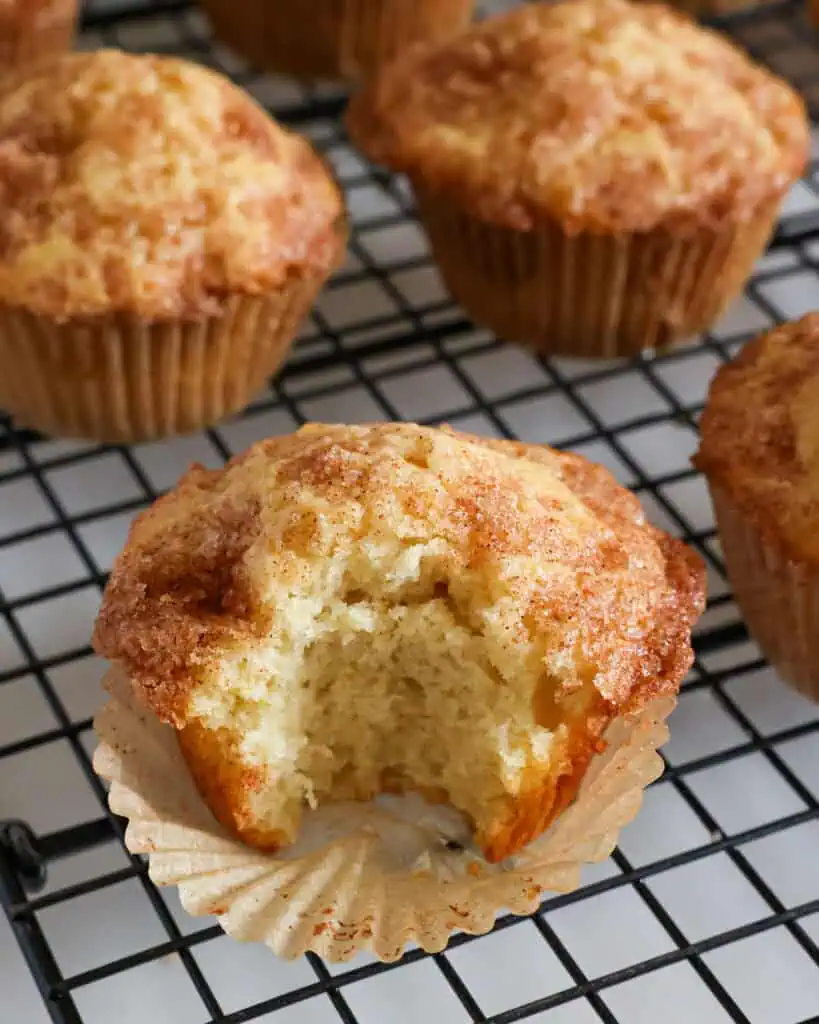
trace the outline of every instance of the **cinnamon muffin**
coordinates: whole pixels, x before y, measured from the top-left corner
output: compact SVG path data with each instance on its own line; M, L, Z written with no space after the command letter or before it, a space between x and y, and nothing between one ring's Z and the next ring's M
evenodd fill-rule
M718 36L663 6L614 0L570 0L522 5L509 14L485 21L445 44L421 44L403 53L352 103L348 120L351 136L371 158L410 176L433 251L451 293L475 320L508 339L526 342L548 353L609 356L660 346L706 328L740 289L771 233L780 199L803 169L808 145L808 127L801 99L784 83Z
M70 48L73 38L77 16L77 0L0 0L0 76L11 70L60 53Z
M781 675L803 693L819 701L819 314L812 314L796 322L785 324L745 346L735 360L717 372L701 422L701 446L694 463L705 473L712 496L728 575L737 601L754 638Z
M181 749L204 798L223 825L250 845L276 850L295 839L304 807L345 799L367 800L384 791L413 791L453 805L468 817L486 859L497 862L536 838L572 800L607 724L661 693L675 694L691 660L690 630L704 600L701 563L681 544L647 524L638 502L603 469L575 456L536 446L484 439L412 425L314 426L260 443L219 471L192 468L175 489L138 518L110 577L95 633L96 650L122 667L148 709L178 730Z
M201 0L217 37L260 67L309 79L324 78L356 81L369 75L409 44L423 40L442 41L469 24L476 0L310 0L307 12L299 0Z
M310 143L278 126L255 102L220 75L178 59L101 51L60 56L0 86L0 407L25 424L47 433L117 441L144 439L196 429L242 407L278 365L319 288L342 257L346 233L340 192Z

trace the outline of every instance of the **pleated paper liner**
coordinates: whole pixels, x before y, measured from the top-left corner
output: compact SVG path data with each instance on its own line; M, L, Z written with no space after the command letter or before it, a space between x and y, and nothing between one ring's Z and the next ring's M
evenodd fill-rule
M418 798L386 798L370 804L338 804L306 814L297 844L281 854L267 854L242 845L217 823L196 790L179 751L175 732L138 704L126 678L115 669L105 679L111 699L94 722L101 742L94 759L95 770L110 782L110 809L129 820L124 841L131 852L148 855L151 878L159 885L178 885L183 906L192 915L216 915L225 931L236 939L265 942L278 956L294 959L310 949L330 961L343 961L367 949L386 962L398 959L409 942L431 951L442 950L455 930L481 935L491 929L498 913L507 909L518 915L532 914L548 892L568 892L578 886L582 864L604 860L614 848L620 829L636 815L645 787L662 773L662 762L656 750L667 738L665 720L676 702L670 697L656 698L639 713L614 721L606 734L607 748L592 761L575 801L540 839L501 865L488 865L473 846L465 822L451 809L430 807Z
M414 181L420 216L444 281L452 295L476 323L489 328L505 340L523 343L545 354L610 358L662 347L708 328L741 289L773 230L779 201L765 205L749 222L676 238L664 229L640 234L565 234L558 224L545 223L532 231L520 231L490 224L463 212L450 198L433 193Z
M331 78L355 82L367 76L409 44L421 40L442 40L454 34L470 22L476 0L312 0L307 6L300 0L244 0L239 5L233 0L201 0L211 21L216 37L260 67L306 79Z
M143 441L195 431L242 409L254 396L285 358L302 318L307 314L322 282L315 278L296 279L281 292L261 297L235 295L227 300L223 313L195 322L150 322L126 316L104 316L84 322L73 320L58 322L20 310L0 309L0 406L13 416L17 425L33 428L47 435L118 443Z
M709 483L728 575L735 597L750 632L766 657L786 681L808 698L819 701L819 573L815 567L791 561L773 545L767 542L736 506L725 490Z

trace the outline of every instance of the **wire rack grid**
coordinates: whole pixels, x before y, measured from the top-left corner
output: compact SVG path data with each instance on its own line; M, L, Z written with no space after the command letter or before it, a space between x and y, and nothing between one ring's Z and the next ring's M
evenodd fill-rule
M186 2L97 0L86 5L84 45L185 53L231 74L285 121L304 130L329 157L346 189L355 229L346 267L325 292L284 371L243 416L192 438L128 448L45 441L0 417L0 818L0 1011L0 1020L14 1024L154 1021L295 1024L548 1021L552 1024L646 1024L650 1022L797 1024L819 1020L819 710L781 685L746 633L726 583L705 488L689 464L707 384L717 367L754 332L819 305L819 194L815 162L785 203L780 227L744 296L708 336L660 356L606 364L534 358L468 323L442 292L403 182L369 168L347 144L339 119L343 95L255 74L210 41L203 18ZM531 920L503 917L489 937L455 936L446 952L431 957L412 949L397 966L362 959L334 968L311 955L292 965L276 961L263 947L234 945L212 921L187 918L174 892L155 889L141 859L129 855L90 763L100 671L86 640L106 576L132 516L172 483L192 460L215 466L251 442L308 421L387 419L450 422L464 430L570 447L604 464L640 495L651 519L697 546L708 563L711 598L696 635L696 661L675 713L664 779L649 790L642 813L609 861L588 871L579 891L549 899ZM730 20L730 29L758 56L796 77L808 98L819 84L819 59L796 3ZM34 983L21 996L3 973L5 961L19 963L18 945Z

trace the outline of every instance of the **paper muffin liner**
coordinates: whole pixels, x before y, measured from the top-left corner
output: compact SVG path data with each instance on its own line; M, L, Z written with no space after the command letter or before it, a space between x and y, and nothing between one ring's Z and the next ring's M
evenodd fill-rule
M770 544L737 508L725 490L709 481L727 573L737 602L751 634L767 659L787 682L807 697L819 702L819 574L814 568L788 559L774 545Z
M638 234L565 234L558 224L544 224L534 231L518 231L479 220L459 209L456 204L414 182L420 216L444 281L452 295L476 323L489 328L505 340L524 343L545 354L597 357L625 356L647 349L660 348L706 329L740 291L773 231L779 201L768 203L751 222L677 238L661 230Z
M148 856L150 876L159 885L178 885L183 906L191 915L216 915L225 932L239 940L265 942L277 955L291 959L311 950L331 961L343 961L366 949L384 961L398 960L407 944L414 942L429 952L442 950L455 930L476 934L488 932L503 909L518 915L532 914L548 892L568 892L578 886L581 865L605 859L615 846L620 829L636 815L645 787L663 772L657 749L667 738L665 720L676 702L672 697L655 698L639 712L618 719L607 729L605 750L592 760L575 800L543 836L517 856L497 865L488 865L473 846L466 823L452 809L431 807L416 797L382 798L370 804L341 803L306 813L297 844L276 855L251 849L229 835L217 822L198 793L180 753L175 730L161 723L138 703L126 677L112 669L104 683L112 698L94 721L100 741L93 763L98 774L110 781L110 810L128 820L124 843L131 852Z
M456 33L470 21L475 4L474 0L311 0L307 18L301 0L246 0L238 5L232 0L201 0L209 16L216 36L237 52L263 68L304 78L338 78L349 81L361 80L409 44L422 40L441 40Z
M23 18L12 31L0 20L0 75L39 60L69 50L72 45L76 27L78 11L78 0L51 0L50 7L32 18ZM6 17L10 23L13 16L10 12Z
M23 311L0 308L0 406L18 423L52 436L85 438L114 443L143 441L194 431L243 409L283 360L299 325L316 296L322 280L308 278L294 281L279 293L258 297L235 295L227 300L222 314L193 322L149 322L125 316L103 316L83 322L70 319L62 323Z

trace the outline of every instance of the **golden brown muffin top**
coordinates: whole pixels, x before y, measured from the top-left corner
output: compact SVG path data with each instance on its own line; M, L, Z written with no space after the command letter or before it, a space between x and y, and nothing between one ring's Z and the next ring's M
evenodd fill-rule
M0 87L0 302L56 318L126 311L147 319L194 318L218 311L226 293L258 294L277 287L289 274L329 269L339 258L340 193L307 141L282 129L248 96L218 74L182 60L109 51L61 56Z
M733 361L720 369L712 383L708 401L700 421L701 445L694 462L713 484L726 491L733 503L761 530L769 543L779 546L789 557L819 562L819 314L813 314L784 325L747 344Z
M424 187L442 192L482 219L525 230L544 218L556 219L569 231L642 231L666 224L678 227L751 217L761 203L784 192L802 170L807 154L808 128L802 102L784 82L757 65L724 38L663 6L617 0L570 0L558 3L527 3L502 16L489 19L443 45L422 43L407 50L352 103L348 121L352 136L372 158L416 178Z
M135 520L127 545L114 566L95 631L96 650L122 665L146 703L165 721L185 724L192 692L230 660L274 649L278 635L299 636L301 616L321 616L323 594L352 604L375 592L397 607L433 599L439 591L421 592L433 578L452 603L458 618L486 640L499 673L550 672L558 693L567 694L590 682L613 707L678 685L690 662L689 630L704 601L700 562L684 546L647 524L638 501L603 469L577 456L538 446L491 440L413 425L387 424L369 426L308 426L293 435L263 441L218 471L194 467L173 490Z

